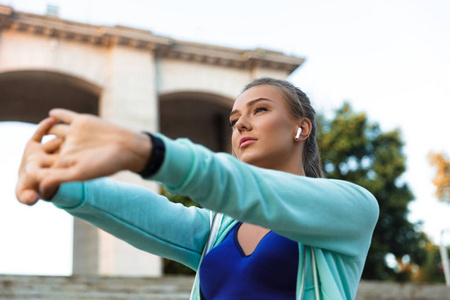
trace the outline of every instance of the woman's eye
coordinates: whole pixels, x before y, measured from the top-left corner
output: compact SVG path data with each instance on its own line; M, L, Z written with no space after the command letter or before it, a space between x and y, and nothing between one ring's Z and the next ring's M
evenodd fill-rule
M255 108L254 112L255 114L263 111L267 111L267 108L263 107L259 107Z
M230 120L230 123L229 123L232 128L236 123L237 121L237 119L233 119L235 120Z

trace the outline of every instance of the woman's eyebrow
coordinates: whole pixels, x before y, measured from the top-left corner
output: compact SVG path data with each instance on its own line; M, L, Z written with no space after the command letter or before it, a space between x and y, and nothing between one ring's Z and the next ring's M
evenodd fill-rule
M246 106L249 107L253 105L258 102L263 101L268 101L273 102L273 100L266 98L260 97L262 98L259 98L249 101ZM238 110L233 110L230 114L229 116L231 117L234 114L238 112Z

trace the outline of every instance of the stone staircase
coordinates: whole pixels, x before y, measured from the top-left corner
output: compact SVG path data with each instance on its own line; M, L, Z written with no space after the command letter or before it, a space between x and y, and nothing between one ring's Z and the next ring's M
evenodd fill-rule
M448 287L444 284L432 283L398 283L378 281L364 281L359 284L356 300L450 300L450 287Z
M167 300L188 300L193 280L193 277L183 276L166 276L161 278L99 277L72 276L68 277L50 276L34 276L0 275L0 299L31 299L66 300L85 300L89 299L96 300L144 299ZM442 284L428 284L408 283L402 284L371 281L365 281L360 284L356 300L450 300L450 288Z
M91 299L95 300L143 299L185 300L189 298L190 291L193 281L193 277L179 277L145 278L95 277L73 276L69 277L51 276L30 276L0 275L0 299L47 299L51 300L56 299L78 300Z

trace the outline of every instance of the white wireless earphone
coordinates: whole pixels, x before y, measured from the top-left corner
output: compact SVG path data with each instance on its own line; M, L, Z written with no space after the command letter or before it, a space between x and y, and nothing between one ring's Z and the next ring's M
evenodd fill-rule
M296 140L299 139L302 132L302 129L299 127L296 134L295 138Z

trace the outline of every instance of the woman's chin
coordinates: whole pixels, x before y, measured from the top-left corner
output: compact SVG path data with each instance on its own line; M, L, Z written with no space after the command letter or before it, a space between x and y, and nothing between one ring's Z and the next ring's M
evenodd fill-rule
M264 163L265 160L259 156L250 154L251 153L244 153L238 157L239 160L248 164L253 165L259 167L263 167Z

